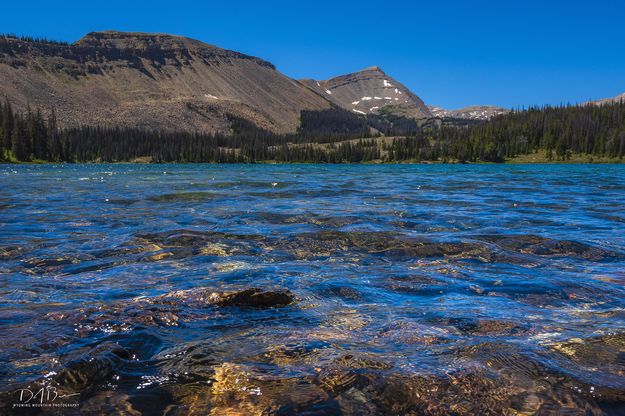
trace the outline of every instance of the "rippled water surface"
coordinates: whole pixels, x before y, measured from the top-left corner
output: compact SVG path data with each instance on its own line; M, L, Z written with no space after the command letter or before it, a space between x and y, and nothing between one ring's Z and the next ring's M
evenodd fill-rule
M336 166L114 165L0 166L0 411L5 413L164 414L338 414L625 414L625 166ZM25 400L40 388L55 395Z

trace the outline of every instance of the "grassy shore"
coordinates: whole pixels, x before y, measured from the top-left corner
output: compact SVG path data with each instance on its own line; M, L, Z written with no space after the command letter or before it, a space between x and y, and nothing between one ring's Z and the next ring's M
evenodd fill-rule
M517 157L511 159L507 159L505 163L514 164L549 164L547 163L556 164L621 164L625 162L625 160L621 158L616 158L604 157L586 154L573 154L563 160L558 160L554 158L550 160L546 157L546 152L542 151L541 152L517 156Z

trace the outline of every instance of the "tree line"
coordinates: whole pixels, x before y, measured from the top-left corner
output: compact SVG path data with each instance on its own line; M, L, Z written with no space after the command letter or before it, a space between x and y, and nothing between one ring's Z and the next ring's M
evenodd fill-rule
M547 160L565 161L575 154L613 158L622 158L625 154L625 102L615 102L609 104L599 105L589 104L577 106L537 107L500 115L488 121L460 128L448 127L427 130L421 129L409 137L396 140L390 148L389 160L450 160L475 162L479 161L500 162L522 155L543 152Z
M381 132L372 125L384 128L386 136L398 134L391 126L378 117L363 118L342 110L315 112L302 112L300 127L295 134L281 135L260 129L247 120L230 116L231 130L230 134L213 134L148 130L129 127L86 126L58 128L54 108L46 118L40 110L15 111L10 101L6 100L0 104L0 161L101 162L131 161L140 158L155 162L194 162L249 163L266 161L289 162L346 163L376 161L416 161L501 162L520 155L542 152L548 160L567 160L573 153L621 159L625 154L625 103L619 102L598 106L594 105L546 107L511 112L480 123L458 125L428 123L426 127L409 126L409 130L391 140L379 140L373 137Z

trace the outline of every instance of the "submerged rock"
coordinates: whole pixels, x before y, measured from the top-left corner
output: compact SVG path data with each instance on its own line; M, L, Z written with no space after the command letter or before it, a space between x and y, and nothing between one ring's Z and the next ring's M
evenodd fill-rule
M522 414L559 414L602 415L621 414L625 407L624 387L621 381L619 387L614 385L615 380L602 374L601 377L595 377L586 370L561 366L553 355L540 351L530 351L522 350L519 345L494 342L488 342L460 349L453 353L455 358L476 364L480 363L483 368L493 372L508 386L507 398L512 409Z
M44 273L56 271L67 266L79 264L83 260L77 257L65 256L59 256L61 257L47 258L33 258L25 260L22 263L23 267L36 273Z
M116 371L132 358L131 353L117 344L106 342L99 345L81 357L71 361L65 365L65 367L54 380L61 386L67 389L75 391L81 391L96 386L100 383L109 379L114 375Z
M408 244L404 247L385 250L384 254L389 257L403 259L439 257L448 257L462 259L474 259L486 262L493 262L496 256L486 247L478 243L460 242L447 242L443 243L425 242Z
M142 412L134 406L129 395L111 390L109 391L103 391L88 399L80 405L80 415L100 415L105 414L123 416L141 416L145 413Z
M575 241L559 240L533 235L492 235L479 237L483 240L491 242L507 250L513 251L524 254L530 254L549 257L554 256L564 256L593 261L598 261L620 259L625 258L623 254L602 248L593 246Z
M101 331L107 333L125 332L137 327L155 326L166 327L182 325L186 322L211 319L216 313L215 308L230 307L268 309L288 306L296 301L295 297L289 290L279 290L267 291L257 288L244 289L239 291L219 292L208 288L199 288L172 292L153 297L140 297L110 304L101 304L69 311L48 313L45 318L49 320L64 322L75 326L77 335L86 336L95 331Z
M528 332L528 328L522 324L506 320L477 318L447 318L440 321L439 323L443 323L454 327L465 334L483 336L517 336L526 334Z
M229 363L224 363L216 368L210 394L210 415L270 415L316 414L306 412L322 406L328 399L327 393L318 386L305 379L281 377L261 372L251 367L239 364Z
M294 302L295 298L288 290L274 291L263 291L257 288L252 288L233 293L221 294L217 294L212 297L215 299L214 304L221 306L231 306L250 307L265 308L286 306Z
M19 246L5 246L0 248L0 260L13 260L18 258L28 251L27 247Z
M595 367L601 363L613 365L614 370L619 371L620 375L625 376L625 332L583 339L576 338L561 342L553 343L550 347L554 350L576 361L578 364Z
M156 195L146 198L150 201L155 202L197 202L208 201L213 199L219 195L213 192L207 192L197 191L195 192L181 192Z
M295 302L295 297L289 290L264 291L258 288L253 288L230 292L218 292L203 288L173 292L146 300L151 303L161 303L193 306L212 305L224 307L231 306L265 308L286 306Z

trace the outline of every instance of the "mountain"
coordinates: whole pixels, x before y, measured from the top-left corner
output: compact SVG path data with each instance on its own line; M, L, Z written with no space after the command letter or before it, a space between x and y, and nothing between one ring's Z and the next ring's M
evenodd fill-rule
M473 106L470 106L455 110L448 110L434 106L429 106L429 108L434 117L446 119L480 120L487 120L498 115L507 113L510 111L501 107L482 105L477 105Z
M339 76L328 80L322 81L307 79L300 81L311 89L341 107L348 110L361 115L374 114L388 114L418 120L432 117L431 112L420 98L399 82L386 74L378 67L371 67L357 72Z
M0 94L8 96L17 109L38 108L47 111L54 106L60 126L91 125L147 127L155 129L198 131L204 132L229 131L233 120L244 119L261 128L274 132L295 132L302 110L326 110L332 107L331 102L298 82L283 75L270 63L261 59L210 45L188 38L163 34L133 33L106 31L89 33L73 44L0 36Z
M590 102L598 105L625 102L625 93L624 93L617 96L610 98L602 99L594 101Z

